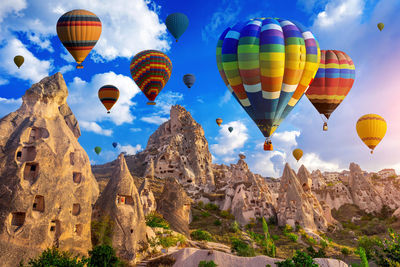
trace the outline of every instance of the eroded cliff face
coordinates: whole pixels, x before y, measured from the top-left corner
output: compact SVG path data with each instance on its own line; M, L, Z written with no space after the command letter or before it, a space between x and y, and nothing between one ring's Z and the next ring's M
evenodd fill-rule
M28 89L23 97L23 103L17 111L11 113L0 120L0 235L1 251L8 251L0 254L0 261L8 266L28 257L37 255L41 250L54 245L60 249L85 254L92 247L90 232L90 220L92 212L92 206L98 197L99 191L98 185L92 173L89 158L77 139L80 135L79 125L66 102L68 91L61 73L55 75L45 78Z

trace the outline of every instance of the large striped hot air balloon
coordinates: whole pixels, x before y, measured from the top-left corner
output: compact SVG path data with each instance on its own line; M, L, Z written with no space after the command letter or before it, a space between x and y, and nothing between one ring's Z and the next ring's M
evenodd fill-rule
M308 98L320 114L324 122L323 130L328 130L327 121L333 112L344 99L347 95L352 87L355 77L355 67L351 58L345 52L334 50L321 50L321 59L319 68L314 79L306 93L307 98Z
M110 110L117 101L119 97L119 92L118 88L112 85L105 85L100 88L98 92L98 96L100 100L107 110L107 113L110 113Z
M78 10L73 10L66 13L60 17L57 23L57 34L61 42L74 58L78 64L76 68L83 68L82 63L95 45L100 37L102 28L101 20L93 13L89 11L80 9Z
M131 75L133 79L140 89L151 102L146 103L150 105L155 105L154 101L157 96L163 88L168 81L171 75L172 69L172 65L171 61L167 55L159 51L153 50L145 50L135 55L131 62L130 67Z
M270 137L297 103L316 74L320 60L320 51L318 43L312 33L301 26L287 20L270 18L258 18L243 23L239 23L223 32L218 42L216 51L217 65L221 76L228 88L236 99L257 125L267 140L264 145L264 150L272 150L272 145Z
M387 125L385 119L380 116L376 114L366 114L358 119L356 124L356 128L358 135L363 142L371 149L371 155L377 145L378 145L385 135L387 129Z

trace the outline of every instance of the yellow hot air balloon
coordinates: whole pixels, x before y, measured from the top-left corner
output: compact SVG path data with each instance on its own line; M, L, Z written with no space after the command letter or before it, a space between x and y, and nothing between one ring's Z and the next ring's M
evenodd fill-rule
M384 29L384 24L382 23L378 23L378 25L377 26L380 31L382 31L383 27Z
M20 55L18 55L14 57L14 62L17 66L19 69L20 67L24 62L24 57Z
M293 150L292 154L293 154L294 157L298 162L299 160L302 156L303 155L303 151L302 150L297 148L298 149Z
M357 133L360 138L371 150L372 155L374 148L378 145L385 135L387 129L387 125L385 119L380 116L376 114L366 114L358 119L356 126Z

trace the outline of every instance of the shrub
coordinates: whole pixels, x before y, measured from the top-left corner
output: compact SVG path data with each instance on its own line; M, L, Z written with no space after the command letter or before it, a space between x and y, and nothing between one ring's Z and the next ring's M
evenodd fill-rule
M380 242L378 238L374 237L371 237L363 236L358 239L358 247L362 247L364 249L367 259L369 260L373 259L375 252L378 248L380 244Z
M360 247L357 249L357 253L360 257L361 261L361 266L364 267L369 267L369 265L366 255L364 248Z
M198 215L194 215L192 218L192 221L198 221L200 217Z
M320 242L319 242L321 246L321 247L325 249L327 246L328 248L328 244L324 239L320 239Z
M307 253L296 250L295 255L290 259L291 258L284 260L286 261L278 262L276 263L278 267L295 267L299 266L304 267L318 267L318 265L313 262L313 258L307 254Z
M222 224L220 220L218 219L217 218L214 222L215 227L216 226L220 226Z
M238 223L236 222L238 221L234 221L234 223L233 221L230 227L231 232L234 232L235 233L240 231L240 228Z
M63 251L59 251L57 248L53 247L54 248L49 248L42 252L42 254L36 259L30 259L28 263L28 266L37 267L52 266L67 267L71 266L78 267L84 267L89 259L84 258L81 260L77 258L79 257L72 257L72 254L68 252ZM21 261L20 266L23 265Z
M281 238L277 235L271 235L271 238L275 241L280 239Z
M210 203L209 203L205 205L205 209L207 210L211 210L210 211L212 210L215 211L219 210L219 208L216 204Z
M211 214L207 211L205 211L201 213L201 216L207 218L205 217L209 217Z
M297 242L298 238L298 236L296 234L292 233L288 233L284 234L292 241L295 242Z
M283 230L284 233L289 233L293 231L292 225L291 227L289 224L286 224L284 229Z
M97 267L98 266L108 266L112 267L116 266L120 266L121 263L116 255L115 251L114 250L111 246L105 245L100 245L102 246L97 246L92 249L94 250L89 251L89 255L90 257L88 265L89 266Z
M325 250L322 248L317 251L311 246L310 245L307 249L308 254L313 258L325 258L326 256Z
M203 207L204 209L204 202L203 201L199 201L198 203L197 201L197 206L202 209Z
M227 219L234 219L234 217L230 212L225 210L221 210L220 212L220 216Z
M154 227L160 227L165 229L169 229L170 228L169 224L162 216L162 215L156 212L153 212L151 213L145 217L146 223L147 226Z
M350 254L350 250L346 247L344 247L341 249L341 253L346 256Z
M114 223L109 216L104 216L97 220L92 220L91 225L91 230L92 242L94 246L99 245L112 245L112 235L113 231Z
M253 248L248 244L242 240L238 238L234 237L231 238L232 250L236 251L239 256L250 257L255 256L255 252Z
M215 262L211 260L212 261L200 261L198 267L216 267L218 266Z
M247 223L245 227L248 231L249 230L253 229L256 225L255 220L254 218L250 218L250 222L248 224Z
M375 262L380 266L399 266L400 264L400 234L395 232L391 229L389 228L388 230L389 234L389 239L385 238L383 241L379 241L378 244L378 248L375 253L376 254L375 258Z
M212 235L208 232L207 231L198 229L194 231L190 234L192 238L196 240L200 240L211 241L212 239Z

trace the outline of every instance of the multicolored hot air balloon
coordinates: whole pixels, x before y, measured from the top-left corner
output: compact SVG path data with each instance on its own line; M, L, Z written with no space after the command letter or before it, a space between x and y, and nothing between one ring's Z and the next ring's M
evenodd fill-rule
M378 23L377 26L380 31L382 31L384 27L384 23Z
M231 132L233 131L233 127L229 127L228 129L230 133Z
M217 118L216 121L217 125L220 126L222 124L223 120L221 118Z
M113 142L112 145L115 149L118 145L118 143L117 142Z
M195 82L196 79L194 75L192 74L185 74L183 77L183 81L188 88L191 88Z
M226 29L221 35L217 44L216 54L217 64L221 77L235 98L256 124L267 140L264 145L264 150L272 150L272 144L270 137L298 102L317 72L320 60L320 51L318 43L312 33L301 26L287 20L270 18L259 18L239 23L233 27Z
M385 119L380 116L376 114L366 114L358 119L356 126L357 133L360 138L371 150L372 155L374 148L378 145L385 135L387 129L387 125Z
M107 110L107 113L110 113L110 110L117 101L119 97L119 92L118 88L112 85L105 85L100 88L98 92L98 96L100 100Z
M14 62L17 66L19 69L20 67L24 62L24 57L20 55L18 55L14 57Z
M102 149L100 148L102 147L96 146L94 149L96 154L99 155Z
M74 58L78 64L76 68L83 68L82 63L95 45L100 37L102 29L102 25L100 19L93 13L87 10L77 9L78 10L73 10L66 13L60 17L57 23L57 35L64 46Z
M135 55L131 62L130 67L131 76L140 89L150 101L146 104L151 105L157 104L154 101L157 96L163 88L168 81L171 75L172 69L172 65L171 61L167 55L159 51L153 50L145 50Z
M175 37L176 41L177 43L179 38L184 32L185 32L188 26L189 22L188 18L185 14L181 13L174 13L167 16L165 24L170 33Z
M294 157L297 161L297 163L302 156L303 156L303 152L302 150L297 148L298 149L294 149L292 153Z
M351 58L345 52L334 50L321 50L321 59L318 71L313 81L305 94L320 114L324 122L323 128L324 132L328 130L327 121L330 117L332 113L340 104L348 94L353 85L355 77L355 67Z

